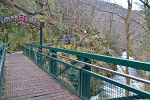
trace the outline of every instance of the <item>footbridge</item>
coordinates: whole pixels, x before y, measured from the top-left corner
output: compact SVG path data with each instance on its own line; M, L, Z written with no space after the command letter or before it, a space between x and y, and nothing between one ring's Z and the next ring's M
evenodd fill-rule
M94 64L93 62L105 62L111 64L126 66L137 69L138 70L150 72L150 63L133 60L119 58L82 52L52 47L32 44L27 43L23 44L23 52L8 54L5 53L6 49L6 44L4 43L0 45L0 94L1 100L60 100L106 100L142 100L140 99L146 100L150 100L150 92L148 92L150 89L150 81L138 77L132 76L105 68ZM114 80L110 78L105 76L101 74L95 72L99 70L102 72L105 71L105 73L110 73L114 75L118 75L142 83L146 89L139 89Z

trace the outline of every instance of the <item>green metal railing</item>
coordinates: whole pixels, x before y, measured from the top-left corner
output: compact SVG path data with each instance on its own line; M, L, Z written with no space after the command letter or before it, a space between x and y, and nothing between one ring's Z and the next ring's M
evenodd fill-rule
M1 100L2 91L3 79L4 70L5 56L5 44L4 43L0 45L0 100Z
M112 57L100 55L88 53L76 51L57 48L26 43L23 47L23 51L26 56L27 56L32 60L38 65L54 77L69 89L79 96L83 99L88 100L99 100L104 99L117 100L146 99L150 99L150 93L143 90L137 89L130 86L113 80L104 76L91 72L91 67L99 68L103 70L115 73L119 75L120 75L119 73L109 70L92 65L90 59L116 64L130 67L142 70L149 71L150 71L150 63L126 59L124 59ZM74 56L78 59L75 60L56 54L61 52L62 53L70 54ZM150 81L146 80L138 79L139 78L135 79L148 84L149 85ZM73 60L69 63L66 61L57 58L59 58ZM131 95L126 96L126 90L128 90L130 94ZM128 75L122 75L123 76L134 79L134 76L133 78ZM79 67L80 64L76 64L77 62L82 64L83 67Z

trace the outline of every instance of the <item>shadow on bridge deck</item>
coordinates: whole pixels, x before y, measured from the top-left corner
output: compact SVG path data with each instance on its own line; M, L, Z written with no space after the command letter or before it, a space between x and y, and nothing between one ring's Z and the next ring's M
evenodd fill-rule
M6 57L5 69L4 78L3 88L2 95L2 100L55 100L53 99L60 100L76 100L81 99L75 95L75 94L71 92L50 75L43 70L34 63L21 53L15 53L13 54L7 54Z

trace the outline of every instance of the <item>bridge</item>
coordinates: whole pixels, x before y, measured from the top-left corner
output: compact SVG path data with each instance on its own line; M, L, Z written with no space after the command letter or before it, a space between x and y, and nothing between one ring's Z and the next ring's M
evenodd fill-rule
M1 100L50 100L54 99L59 100L82 100L80 99L89 100L102 100L106 99L111 100L136 100L140 99L149 100L150 98L150 93L146 91L118 82L112 79L96 73L90 69L97 69L118 75L138 81L147 84L147 89L150 89L150 81L121 73L108 69L95 65L91 64L91 60L101 61L114 64L126 66L137 69L146 71L150 71L150 63L132 60L106 56L77 51L69 50L58 48L27 43L23 44L23 53L5 54L6 48L6 44L4 43L0 45L0 72L1 77L0 86L0 92ZM129 92L129 94L126 93Z

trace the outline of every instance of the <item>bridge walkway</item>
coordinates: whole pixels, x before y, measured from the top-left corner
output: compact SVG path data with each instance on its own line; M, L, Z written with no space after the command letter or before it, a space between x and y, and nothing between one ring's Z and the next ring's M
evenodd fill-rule
M80 98L70 91L49 74L43 70L21 53L17 53L13 54L7 54L6 57L6 61L4 71L4 79L2 95L2 100L80 100Z

